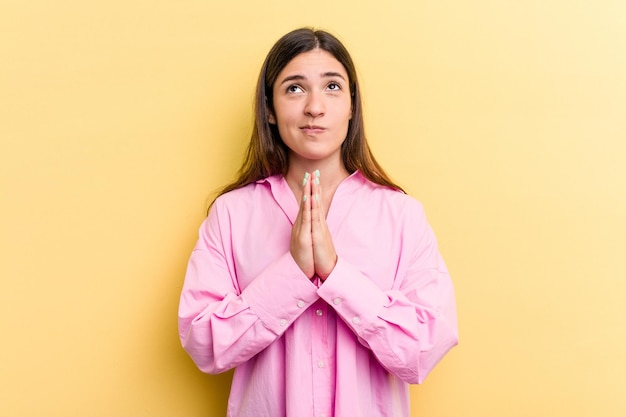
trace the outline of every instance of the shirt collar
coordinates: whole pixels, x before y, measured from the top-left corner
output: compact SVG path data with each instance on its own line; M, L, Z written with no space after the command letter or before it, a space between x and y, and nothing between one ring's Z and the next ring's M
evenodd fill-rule
M290 191L289 187L283 175L278 174L255 181L258 184L268 183L271 188L273 193L285 191ZM362 175L360 171L356 170L345 179L342 182L341 186L349 188L367 182L367 179Z

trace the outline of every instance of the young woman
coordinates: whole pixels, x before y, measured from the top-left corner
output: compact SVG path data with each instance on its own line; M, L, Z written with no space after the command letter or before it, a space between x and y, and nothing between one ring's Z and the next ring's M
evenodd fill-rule
M226 187L214 202L200 230L199 239L190 258L179 309L179 328L182 345L203 372L218 373L235 368L228 408L228 417L409 417L409 383L419 383L457 341L456 311L452 284L421 205L392 182L373 158L365 139L359 87L353 62L343 45L328 32L299 29L284 35L272 48L263 65L256 90L255 124L247 154L237 181Z

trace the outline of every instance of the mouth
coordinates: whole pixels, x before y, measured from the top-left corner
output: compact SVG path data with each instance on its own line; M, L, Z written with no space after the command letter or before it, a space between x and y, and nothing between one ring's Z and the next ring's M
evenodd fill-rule
M301 126L300 128L304 133L312 135L321 133L327 130L323 127L315 125L304 125L306 126Z

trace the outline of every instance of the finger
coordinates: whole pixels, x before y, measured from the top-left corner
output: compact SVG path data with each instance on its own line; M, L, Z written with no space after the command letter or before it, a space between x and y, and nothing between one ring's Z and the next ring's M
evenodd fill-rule
M290 251L295 261L308 278L312 278L315 272L313 255L311 229L311 200L310 196L311 192L310 176L307 172L303 178L302 189L298 214L292 230Z
M313 175L311 179L312 195L312 219L318 221L323 222L325 218L322 201L322 191L320 183L320 171L316 170Z
M300 196L299 203L299 208L297 217L295 222L294 225L297 224L301 223L302 217L305 210L305 204L308 199L308 195L307 197L305 190L305 187L308 181L309 181L310 175L308 172L305 172L302 182L302 192Z
M310 229L311 215L312 195L312 190L310 174L307 172L305 175L303 182L303 193L301 202L302 224L304 228L307 224Z
M316 170L311 179L312 195L312 223L311 227L313 247L313 255L316 273L322 280L326 279L335 267L337 260L337 255L332 241L332 237L329 231L325 220L324 205L322 199L322 187L319 180L320 176L319 170Z

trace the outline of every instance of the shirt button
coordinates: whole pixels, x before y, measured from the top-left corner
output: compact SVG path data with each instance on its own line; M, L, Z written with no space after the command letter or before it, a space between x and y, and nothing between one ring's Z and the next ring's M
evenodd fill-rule
M333 299L333 304L335 305L339 305L342 301L339 297L337 297Z
M352 320L353 324L359 324L360 322L360 318L358 317L354 317Z
M318 316L322 316L323 315L323 311L321 309L317 309L316 311L316 315Z
M317 364L318 368L324 368L325 364L323 360L319 360Z
M300 299L297 303L297 305L299 308L303 308L305 306L305 302L301 300Z
M283 319L282 318L279 322L279 324L281 327L285 327L287 323L287 320Z

